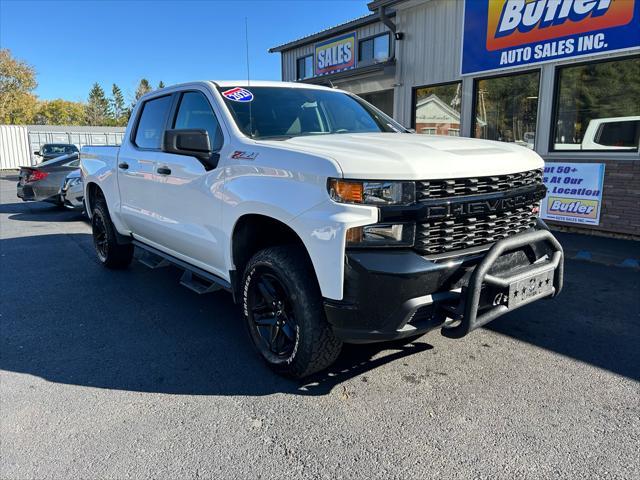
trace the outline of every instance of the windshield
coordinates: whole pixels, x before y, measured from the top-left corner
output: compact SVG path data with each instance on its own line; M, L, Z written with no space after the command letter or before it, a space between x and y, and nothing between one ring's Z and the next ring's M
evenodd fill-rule
M383 113L371 107L357 97L341 92L315 89L272 87L224 87L219 89L240 130L246 135L255 139L274 138L289 138L294 136L351 133L382 132L406 132L407 130Z
M77 147L73 145L59 144L49 144L42 147L42 154L63 154L77 151Z

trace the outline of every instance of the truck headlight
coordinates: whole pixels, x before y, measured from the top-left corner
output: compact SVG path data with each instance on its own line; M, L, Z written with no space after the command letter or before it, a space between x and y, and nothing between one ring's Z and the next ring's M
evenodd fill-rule
M329 195L334 201L342 203L350 203L382 206L387 205L407 205L415 202L415 183L408 181L363 181L336 179L330 178L327 183Z
M351 228L347 230L346 239L347 247L413 247L415 235L415 223L406 223L404 224L377 224L360 227Z

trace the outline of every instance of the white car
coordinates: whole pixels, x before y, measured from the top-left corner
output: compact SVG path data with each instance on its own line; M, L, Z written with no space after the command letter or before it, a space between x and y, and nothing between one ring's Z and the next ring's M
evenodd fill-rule
M437 327L448 337L458 338L501 315L537 299L558 295L562 285L563 257L560 245L538 218L538 206L546 191L542 181L543 160L533 151L510 144L455 137L420 136L409 131L365 101L345 91L298 83L205 81L178 85L142 96L134 109L121 147L84 147L80 153L86 203L98 258L108 268L124 268L132 261L134 245L151 253L145 263L155 266L172 262L185 270L182 283L201 294L225 288L240 302L250 338L266 362L279 373L301 378L329 366L337 358L343 342L369 342L413 338Z
M640 116L627 116L625 117L616 117L592 119L589 122L582 140L580 143L555 143L555 150L581 150L594 151L603 150L638 151L640 132Z

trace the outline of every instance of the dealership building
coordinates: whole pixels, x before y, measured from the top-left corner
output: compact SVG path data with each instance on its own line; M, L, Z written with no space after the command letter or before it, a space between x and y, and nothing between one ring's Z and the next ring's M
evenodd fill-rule
M544 177L549 191L541 206L541 215L551 225L572 230L640 238L640 0L441 0L376 0L368 3L369 12L361 17L270 49L281 54L282 80L335 86L355 93L419 134L473 137L514 143L536 150L547 162Z

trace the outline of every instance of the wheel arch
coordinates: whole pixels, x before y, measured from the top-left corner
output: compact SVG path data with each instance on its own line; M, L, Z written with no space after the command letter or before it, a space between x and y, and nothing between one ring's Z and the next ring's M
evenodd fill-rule
M265 248L281 245L296 245L301 247L314 272L317 282L317 275L308 250L298 233L284 222L275 218L261 214L250 213L240 216L235 222L231 236L230 256L234 270L230 274L234 297L239 298L240 287L245 266L252 256L259 251Z

